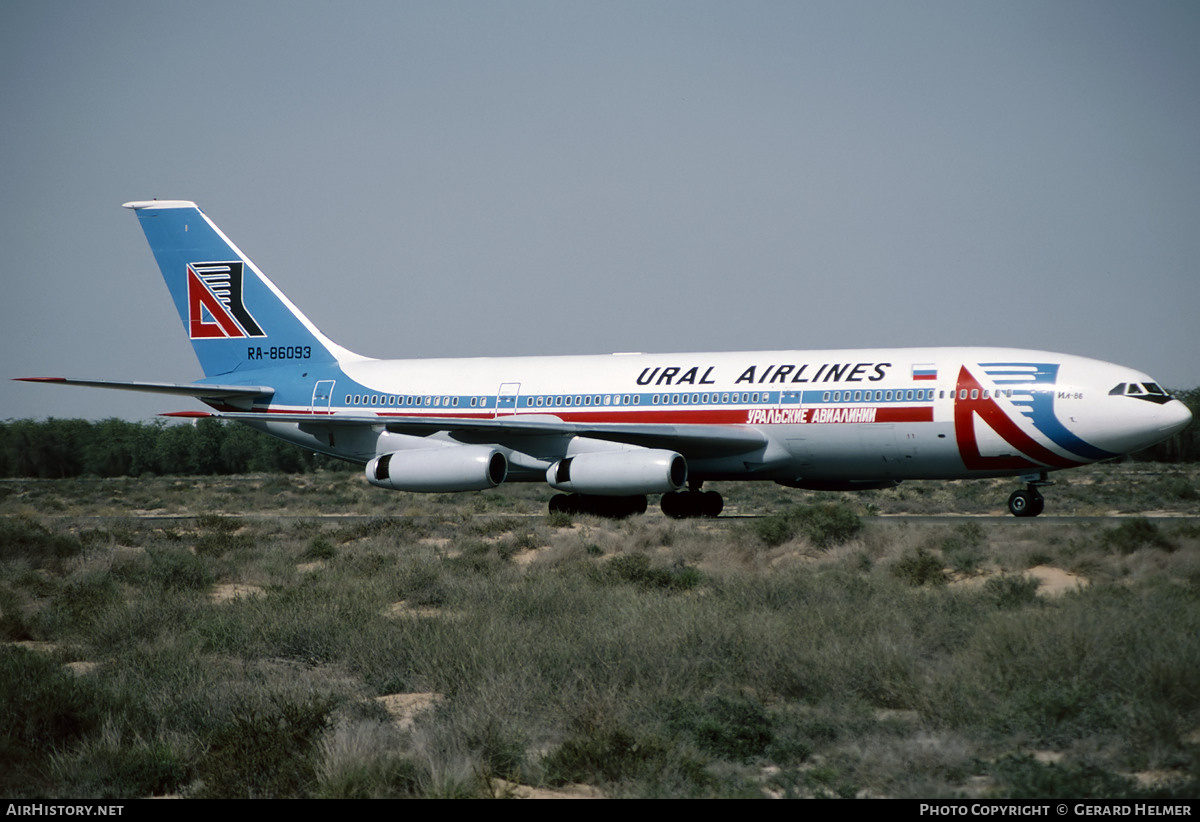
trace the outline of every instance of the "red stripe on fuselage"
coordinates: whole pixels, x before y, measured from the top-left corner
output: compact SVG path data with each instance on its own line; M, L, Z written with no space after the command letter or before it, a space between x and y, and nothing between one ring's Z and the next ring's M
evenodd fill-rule
M719 425L825 424L873 422L880 423L909 423L930 422L934 419L932 406L842 406L818 405L805 407L793 406L771 406L755 408L715 409L662 409L642 408L635 410L568 410L557 408L532 412L508 413L414 412L380 411L374 413L384 422L402 422L405 418L459 420L519 420L524 417L538 418L551 417L569 423L625 423ZM338 414L324 410L276 408L262 409L262 413L280 413L337 418ZM238 410L227 406L221 410Z

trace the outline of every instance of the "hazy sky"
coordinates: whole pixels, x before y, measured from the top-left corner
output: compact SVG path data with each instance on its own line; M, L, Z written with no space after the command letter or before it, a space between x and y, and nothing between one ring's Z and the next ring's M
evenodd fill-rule
M201 374L135 217L121 202L156 197L194 200L332 339L365 355L391 357L982 344L1046 348L1130 364L1177 388L1200 386L1200 5L1195 2L1020 2L697 2L58 2L0 1L0 247L4 254L0 336L0 418L58 416L147 418L158 412L202 407L186 399L7 382L9 376L40 375L190 381Z

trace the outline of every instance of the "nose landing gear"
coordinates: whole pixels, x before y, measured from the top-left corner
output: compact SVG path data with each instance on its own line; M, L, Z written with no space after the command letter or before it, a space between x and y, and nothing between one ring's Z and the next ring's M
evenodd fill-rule
M1012 492L1008 500L1008 509L1015 517L1035 517L1043 512L1045 501L1038 488L1054 484L1047 477L1046 471L1033 475L1024 475L1020 478L1027 481L1026 489Z

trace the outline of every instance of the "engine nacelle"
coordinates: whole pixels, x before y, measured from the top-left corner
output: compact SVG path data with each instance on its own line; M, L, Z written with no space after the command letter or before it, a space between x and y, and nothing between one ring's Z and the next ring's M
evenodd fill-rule
M374 458L366 465L366 478L373 485L394 490L420 492L447 492L481 490L495 487L506 479L508 467L507 460L501 452L494 448L482 445L461 445L423 449L394 451Z
M585 453L562 459L547 470L547 483L555 489L585 494L617 496L672 492L684 487L687 479L687 467L685 459L679 453L658 449L640 449L607 452Z

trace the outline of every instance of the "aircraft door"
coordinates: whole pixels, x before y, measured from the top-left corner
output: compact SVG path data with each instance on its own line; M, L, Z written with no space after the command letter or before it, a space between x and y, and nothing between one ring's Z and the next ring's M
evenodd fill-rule
M311 411L315 414L326 414L330 413L331 404L335 382L334 380L322 380L315 383L311 405Z
M519 395L520 383L505 383L500 386L498 393L495 412L494 416L514 414L517 407L517 400Z
M882 469L883 476L891 476L898 466L899 456L895 428L895 424L866 424L858 426L864 455L868 465L873 465Z
M795 423L801 422L799 418L802 413L803 393L797 390L785 390L780 392L778 406L781 412L780 419Z

